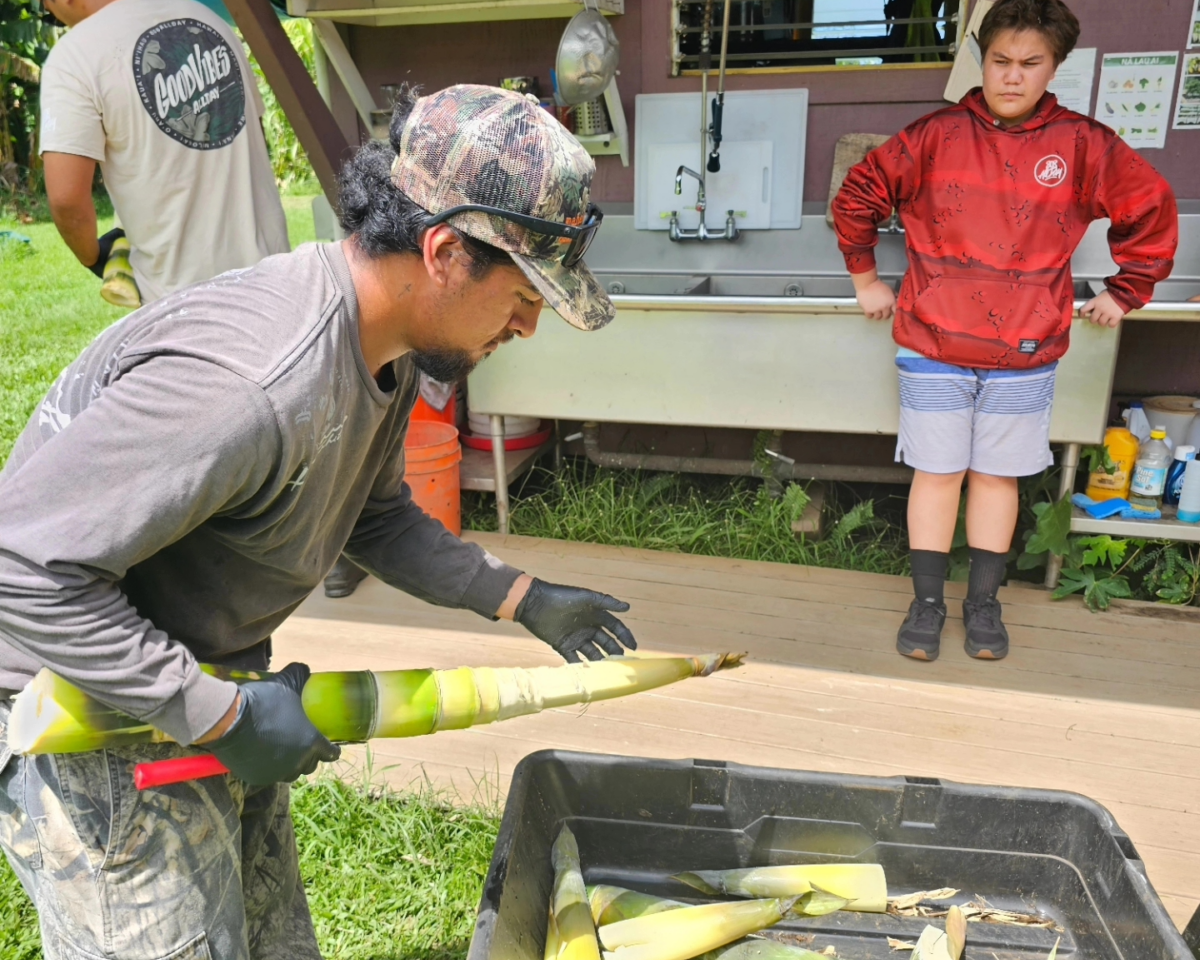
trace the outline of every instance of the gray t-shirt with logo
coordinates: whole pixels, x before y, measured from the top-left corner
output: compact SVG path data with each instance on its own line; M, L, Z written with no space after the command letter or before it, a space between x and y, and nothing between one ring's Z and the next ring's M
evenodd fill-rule
M431 602L494 615L519 573L473 545L464 543L413 504L404 477L403 440L419 384L415 367L403 356L373 379L360 353L356 296L341 245L308 245L167 296L116 323L97 338L60 376L23 431L0 477L0 691L18 691L44 665L99 698L188 744L212 728L233 702L234 685L199 672L197 661L265 667L271 633L319 583L342 551L383 581Z

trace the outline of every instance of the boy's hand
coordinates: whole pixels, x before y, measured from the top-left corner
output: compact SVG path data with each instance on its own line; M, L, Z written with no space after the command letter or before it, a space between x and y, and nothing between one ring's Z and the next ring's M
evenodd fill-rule
M879 279L876 271L873 269L863 274L850 274L855 288L857 301L867 318L875 320L888 320L893 316L896 300L895 294L891 287Z
M1109 292L1105 291L1086 303L1080 310L1081 315L1088 318L1095 325L1113 328L1117 327L1126 314L1126 310L1119 306Z

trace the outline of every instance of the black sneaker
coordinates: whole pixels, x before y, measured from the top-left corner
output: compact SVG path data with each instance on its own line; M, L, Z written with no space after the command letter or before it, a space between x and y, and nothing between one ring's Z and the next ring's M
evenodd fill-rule
M340 598L352 595L359 583L369 575L363 570L344 556L340 556L335 565L324 580L324 592L326 597L333 598Z
M914 599L911 604L907 615L898 632L897 649L902 655L915 659L927 661L936 660L939 654L941 633L947 613L945 604L934 604Z
M1002 607L996 599L979 602L963 601L963 618L966 629L965 649L970 656L979 659L989 659L996 660L1004 658L1008 653L1009 635L1001 619Z

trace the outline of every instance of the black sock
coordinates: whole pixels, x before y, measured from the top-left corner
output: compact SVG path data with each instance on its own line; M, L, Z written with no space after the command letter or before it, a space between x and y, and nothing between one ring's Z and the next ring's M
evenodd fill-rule
M967 599L975 604L989 600L995 600L999 589L1005 578L1007 563L1007 554L993 552L977 548L969 547L970 565Z
M948 564L949 555L945 552L914 549L910 551L910 558L915 598L919 600L936 605L944 604L944 586Z

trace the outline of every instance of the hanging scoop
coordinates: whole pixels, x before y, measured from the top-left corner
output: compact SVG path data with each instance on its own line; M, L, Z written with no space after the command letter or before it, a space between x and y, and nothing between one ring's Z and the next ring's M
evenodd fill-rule
M556 61L556 73L560 98L568 105L578 105L600 97L613 79L619 63L619 41L609 21L597 10L585 9L573 17L567 26L560 41Z

